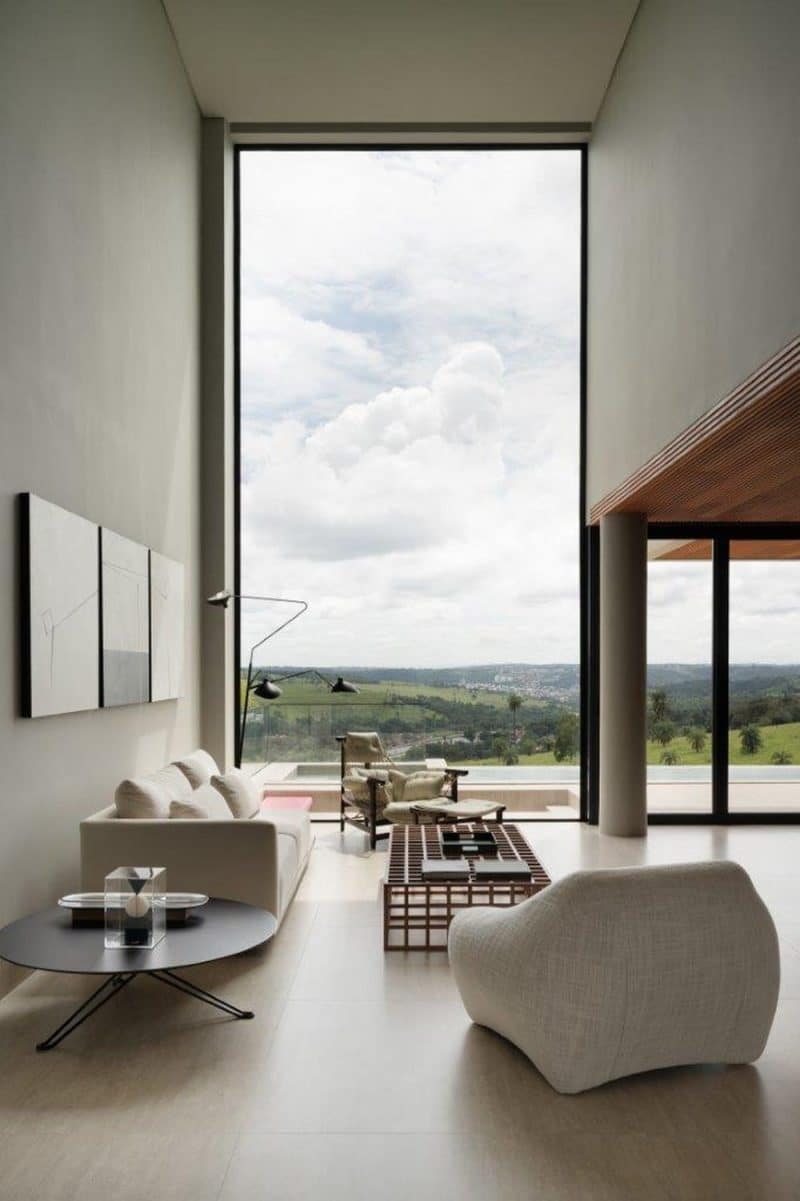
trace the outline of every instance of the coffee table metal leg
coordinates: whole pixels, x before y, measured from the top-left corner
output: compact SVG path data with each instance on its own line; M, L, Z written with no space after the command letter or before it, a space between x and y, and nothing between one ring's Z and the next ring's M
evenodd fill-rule
M166 969L148 973L151 978L168 985L196 999L204 1002L217 1008L231 1016L240 1019L251 1019L255 1016L253 1011L245 1011L222 999Z
M106 978L102 984L58 1027L45 1039L36 1045L36 1051L44 1051L52 1049L120 991L125 986L134 979L134 972L125 974L116 974Z
M144 973L120 973L107 977L97 989L45 1039L36 1045L36 1051L46 1051L54 1048L134 979L137 974L146 974L158 981L216 1008L236 1019L251 1019L256 1015L251 1011L245 1011L165 969Z

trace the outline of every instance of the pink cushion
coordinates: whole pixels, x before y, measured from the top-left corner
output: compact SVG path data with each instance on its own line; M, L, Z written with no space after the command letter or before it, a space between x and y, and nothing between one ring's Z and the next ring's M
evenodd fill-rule
M312 797L294 794L289 795L272 795L264 796L262 803L262 809L277 811L286 810L293 810L310 811L312 807Z

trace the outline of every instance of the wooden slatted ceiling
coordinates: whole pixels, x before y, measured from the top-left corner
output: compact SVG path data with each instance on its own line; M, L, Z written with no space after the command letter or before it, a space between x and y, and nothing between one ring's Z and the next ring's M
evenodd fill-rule
M800 540L763 539L759 540L736 539L730 541L730 559L735 560L800 560ZM657 545L649 557L656 560L697 561L712 559L712 544L709 539L685 541L681 543L665 542L661 550Z
M627 511L647 513L651 521L800 521L800 337L796 338L727 397L689 427L622 484L592 507L589 520L595 525L606 513Z

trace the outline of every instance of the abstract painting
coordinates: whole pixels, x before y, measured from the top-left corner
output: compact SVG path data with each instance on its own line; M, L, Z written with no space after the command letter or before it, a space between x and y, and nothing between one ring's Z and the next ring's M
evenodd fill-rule
M98 526L34 495L25 493L21 498L23 527L23 680L23 712L31 718L98 708L99 701L99 579Z
M152 550L150 556L151 671L151 701L159 701L183 696L184 646L184 565Z
M150 684L148 548L103 527L101 531L101 612L102 645L101 706L110 707L149 701Z

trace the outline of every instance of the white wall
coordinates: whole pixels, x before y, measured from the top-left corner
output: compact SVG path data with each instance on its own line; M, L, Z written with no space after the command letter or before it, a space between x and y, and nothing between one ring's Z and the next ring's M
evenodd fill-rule
M598 501L800 331L800 84L800 3L789 0L643 0L594 130L589 152L589 404L588 487L590 504Z
M0 924L53 900L78 883L78 820L109 801L121 775L148 770L197 744L199 727L199 358L200 118L159 0L4 0L0 5L0 470L0 542L4 599L0 614ZM34 720L19 719L16 494L27 489L185 562L188 627L186 700ZM0 990L15 978L6 970Z

